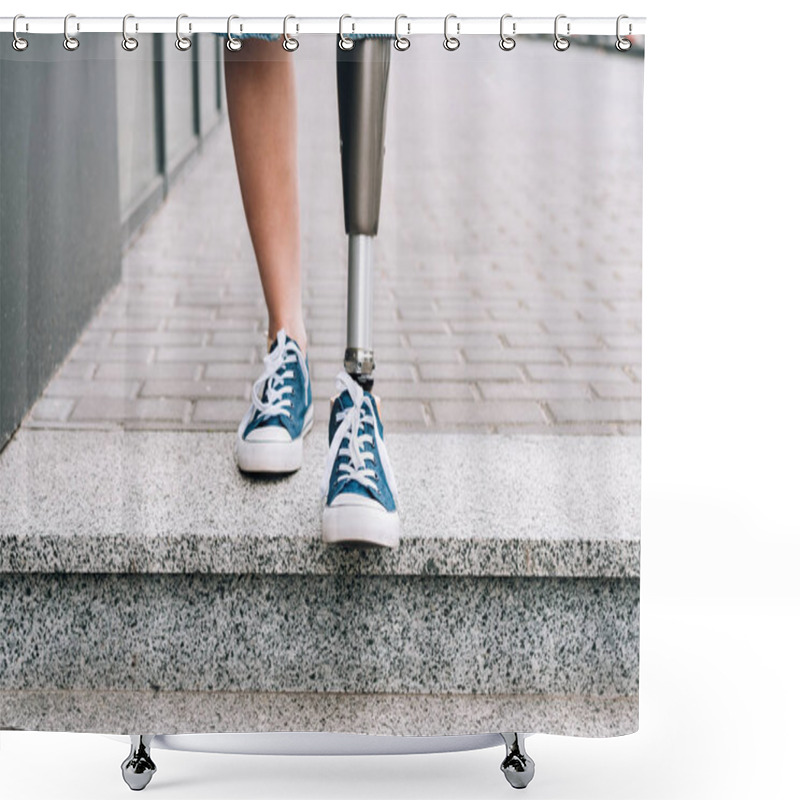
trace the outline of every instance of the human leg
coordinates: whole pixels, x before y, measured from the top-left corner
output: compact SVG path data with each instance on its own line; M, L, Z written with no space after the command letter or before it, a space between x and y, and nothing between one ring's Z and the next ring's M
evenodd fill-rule
M237 433L236 460L244 472L279 473L295 471L302 465L303 439L312 426L313 415L306 349L307 343L302 314L297 156L297 132L294 78L290 57L276 41L252 40L238 52L226 51L226 87L230 124L243 203L269 315L268 335L271 345L264 361L264 372L254 384L249 409L241 422Z
M283 50L279 42L252 39L238 52L225 51L226 91L230 124L244 209L256 257L269 316L269 339L274 340L282 328L306 352L307 340L302 313L302 300L297 163L297 124L294 74L290 54Z

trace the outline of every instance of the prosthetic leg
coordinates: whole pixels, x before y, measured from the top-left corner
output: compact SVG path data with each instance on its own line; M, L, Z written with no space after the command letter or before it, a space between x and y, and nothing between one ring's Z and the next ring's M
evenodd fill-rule
M373 242L378 230L384 149L387 87L392 39L388 37L359 39L349 52L337 47L337 77L341 155L343 182L345 227L349 239L348 264L347 341L344 359L344 369L368 391L372 390L374 361L372 334L373 280Z
M392 40L388 38L358 39L351 50L338 50L337 72L340 136L346 233L349 237L348 260L347 336L344 363L346 375L336 383L348 393L351 405L346 408L343 397L331 398L331 415L339 424L330 441L323 488L328 493L322 515L322 540L327 544L398 547L400 524L396 503L396 486L380 428L375 420L380 418L380 399L372 393L374 360L372 335L373 281L373 244L378 228L383 163L387 81ZM371 453L361 447L368 438L374 449Z

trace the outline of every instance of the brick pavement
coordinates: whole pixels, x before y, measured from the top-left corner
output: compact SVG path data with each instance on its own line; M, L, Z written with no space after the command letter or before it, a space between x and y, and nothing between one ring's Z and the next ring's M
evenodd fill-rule
M522 41L513 53L501 53L494 37L467 40L457 53L446 53L435 36L417 39L408 53L393 53L381 225L376 247L375 310L376 386L389 430L638 434L641 396L641 58L583 47L557 54L548 41ZM244 412L251 383L260 374L265 310L240 200L227 126L222 126L125 255L122 283L108 298L26 421L27 426L234 429ZM298 52L303 267L310 363L319 420L324 420L345 345L346 240L343 229L333 44L309 37Z

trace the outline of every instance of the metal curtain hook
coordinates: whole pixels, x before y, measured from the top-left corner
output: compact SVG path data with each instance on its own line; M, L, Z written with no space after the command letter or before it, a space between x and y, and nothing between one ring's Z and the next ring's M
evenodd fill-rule
M289 20L296 20L296 17L292 15L288 15L284 18L283 27L283 35L282 48L288 52L293 52L299 48L299 41L300 40L288 33L288 26ZM296 25L296 30L299 30L299 25Z
M448 28L450 19L457 19L456 14L448 14L444 20L444 36L443 47L449 51L456 51L460 45L460 40L457 38L460 31L460 23L456 22L456 36L450 36Z
M402 14L395 17L395 36L394 47L399 51L403 51L408 50L411 45L410 39L406 37L401 37L399 34L399 21L402 19L408 19L406 15ZM410 23L407 22L407 34L410 34Z
M621 35L620 28L621 28L620 24L623 19L629 19L628 15L621 15L617 18L616 25L616 41L615 46L618 51L623 52L629 50L633 44L629 39L625 38ZM632 30L632 25L629 23L628 27L629 29L628 33L630 34Z
M13 18L12 31L13 34L12 45L16 52L21 52L27 49L29 43L27 39L20 37L17 31L17 26L18 20L25 18L24 15L18 14Z
M339 39L338 44L339 48L345 51L352 50L355 44L354 40L344 35L343 28L345 18L346 19L353 19L349 14L345 14L340 17L339 24Z
M187 51L192 45L191 39L182 35L180 29L181 20L188 18L188 14L179 14L176 19L176 35L175 46L180 51ZM190 29L191 31L191 24Z
M64 21L64 39L63 46L67 51L74 52L79 46L79 40L69 34L68 27L69 20L76 18L76 14L66 14ZM76 23L76 30L79 30L79 26Z
M231 52L236 52L242 49L243 43L241 39L233 37L231 28L231 24L234 19L239 19L238 15L232 15L228 17L227 26L227 33L226 48Z
M127 20L136 18L131 14L127 14L123 17L122 26L122 37L121 46L126 52L131 52L137 49L139 43L137 39L128 35L127 30Z
M500 38L499 45L502 50L507 51L513 50L516 45L516 41L513 37L505 33L504 28L505 19L512 19L512 14L503 14L500 20ZM516 34L516 26L514 22L512 22L512 34Z
M556 50L562 52L568 49L570 45L569 40L561 36L558 31L559 20L568 18L565 14L560 14L555 17L554 28L554 46ZM567 35L570 35L570 24L568 21L567 26Z

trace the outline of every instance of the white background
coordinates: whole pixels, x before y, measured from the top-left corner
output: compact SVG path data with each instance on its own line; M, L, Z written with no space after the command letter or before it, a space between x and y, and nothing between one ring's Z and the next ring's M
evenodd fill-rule
M796 648L800 627L798 487L798 342L798 149L796 44L800 36L797 4L773 3L606 2L532 3L447 2L347 0L346 6L296 0L281 4L235 0L235 4L141 0L70 3L26 0L3 14L51 15L76 14L201 15L425 15L498 16L506 12L520 15L647 16L645 112L645 170L642 657L640 733L616 740L585 740L540 736L527 740L538 769L527 795L539 798L797 798L798 702ZM508 797L511 793L499 770L501 749L473 753L421 756L326 758L209 756L157 752L159 771L147 794L167 798L446 797ZM0 733L0 798L101 798L129 796L118 771L127 747L100 736Z

